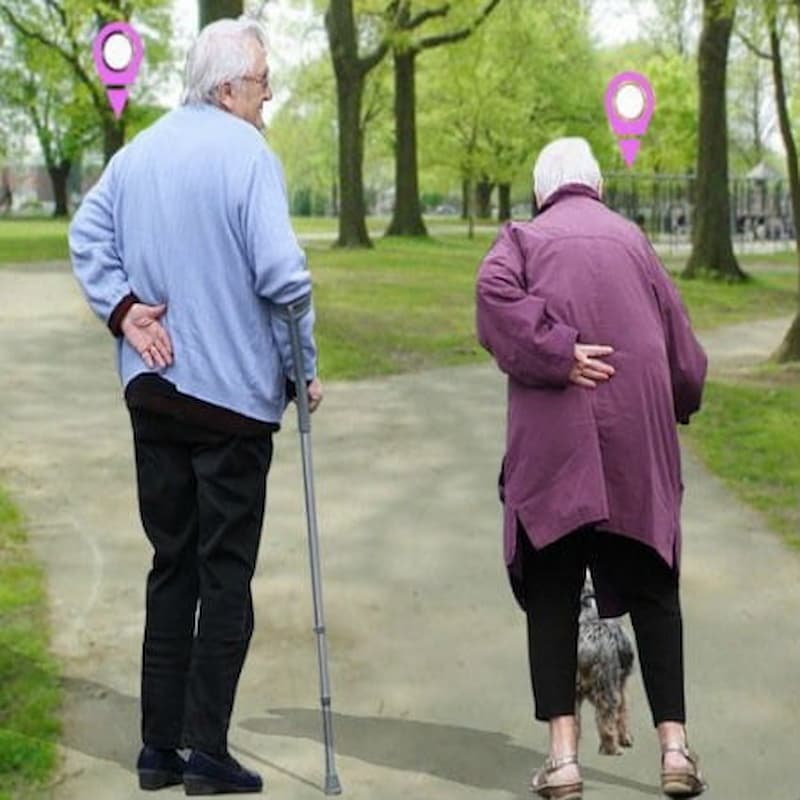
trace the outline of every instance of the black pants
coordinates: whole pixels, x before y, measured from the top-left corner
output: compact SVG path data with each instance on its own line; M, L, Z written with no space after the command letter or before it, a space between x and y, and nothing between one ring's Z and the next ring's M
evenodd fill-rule
M140 513L145 532L155 551L147 581L146 614L142 662L142 737L145 744L159 748L191 747L217 754L227 753L227 733L237 685L254 625L250 583L255 568L265 504L266 478L272 455L272 436L246 437L220 433L166 416L131 408Z
M630 612L644 685L655 725L665 721L685 722L685 710L681 616L677 574L649 547L626 537L583 528L540 550L532 547L524 531L520 530L518 541L522 548L524 596L528 625L529 660L537 720L575 714L578 623L581 591L587 566L595 565L601 569Z

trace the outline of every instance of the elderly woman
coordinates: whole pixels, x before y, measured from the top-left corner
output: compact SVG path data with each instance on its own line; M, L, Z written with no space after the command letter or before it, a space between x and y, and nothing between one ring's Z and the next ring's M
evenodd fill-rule
M549 723L550 757L532 778L532 789L542 797L576 800L582 796L575 721L576 657L580 594L587 566L591 571L602 616L630 613L636 637L644 685L662 748L662 791L673 797L695 797L705 789L696 757L686 743L681 611L679 593L681 474L676 422L687 423L700 404L707 361L672 282L642 232L601 203L602 178L597 162L584 139L557 139L542 150L534 170L534 191L541 213L531 222L506 224L480 267L477 283L477 322L479 339L509 378L507 444L500 481L504 510L504 552L514 593L527 614L529 654L536 718Z

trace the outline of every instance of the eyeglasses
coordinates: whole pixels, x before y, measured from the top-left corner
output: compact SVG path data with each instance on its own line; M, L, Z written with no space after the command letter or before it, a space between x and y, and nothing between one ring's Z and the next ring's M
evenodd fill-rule
M246 75L241 77L239 80L249 82L253 82L259 84L262 90L267 91L270 86L268 73L265 73L259 76L252 76Z

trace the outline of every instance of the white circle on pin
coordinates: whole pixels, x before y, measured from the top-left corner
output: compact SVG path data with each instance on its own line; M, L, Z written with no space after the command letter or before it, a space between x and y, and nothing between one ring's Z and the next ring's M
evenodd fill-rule
M614 103L617 113L623 118L629 120L634 120L639 118L645 110L646 98L642 89L634 83L624 83L617 91L614 97Z
M133 47L131 42L123 33L115 32L106 38L102 46L102 54L103 60L110 70L121 71L127 68L133 58Z

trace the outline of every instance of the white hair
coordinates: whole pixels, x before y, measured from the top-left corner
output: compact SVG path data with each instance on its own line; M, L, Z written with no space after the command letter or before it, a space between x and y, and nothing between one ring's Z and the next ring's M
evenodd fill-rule
M533 170L534 191L540 204L544 202L551 194L564 185L572 183L584 184L599 191L602 183L602 175L598 164L587 141L579 137L558 138L545 146L540 152Z
M184 90L181 102L185 105L189 104L214 102L216 91L221 84L242 78L255 67L251 42L255 41L266 51L266 37L259 23L252 19L242 16L237 19L221 19L209 24L202 29L190 50L184 71Z

